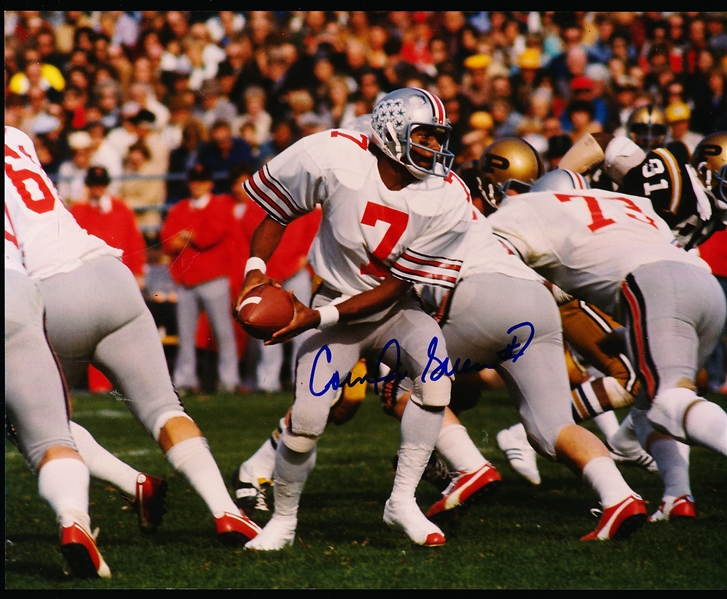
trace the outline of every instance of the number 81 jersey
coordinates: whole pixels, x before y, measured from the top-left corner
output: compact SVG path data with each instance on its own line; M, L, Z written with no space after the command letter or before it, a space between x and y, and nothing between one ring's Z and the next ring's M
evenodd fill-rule
M676 246L670 228L656 213L648 199L605 190L591 189L586 191L562 193L546 192L530 193L506 198L495 213L489 217L495 233L533 269L568 293L597 306L612 316L616 314L619 298L620 285L627 275L643 264L664 261L674 261L690 263L710 270L704 261Z
M311 247L308 258L314 270L330 287L348 297L375 288L388 272L403 280L452 288L457 281L464 256L464 235L474 217L466 184L452 172L448 177L429 176L396 191L387 189L380 177L376 157L368 147L370 140L366 135L354 130L328 130L304 138L271 160L244 184L247 192L276 221L285 224L321 205L323 216L318 233Z
M34 279L44 279L53 275L74 270L85 260L96 256L109 254L119 257L122 252L109 246L102 240L88 233L78 224L62 202L55 187L41 166L32 141L26 134L15 128L5 126L5 207L12 223L28 274Z

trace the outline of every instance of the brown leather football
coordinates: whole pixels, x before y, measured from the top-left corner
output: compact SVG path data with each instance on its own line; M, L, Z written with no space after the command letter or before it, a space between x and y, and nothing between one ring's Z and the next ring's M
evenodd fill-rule
M267 340L271 338L274 333L290 323L294 315L294 307L288 292L282 288L269 284L254 287L244 298L237 316L238 320L243 328L250 336L260 339Z

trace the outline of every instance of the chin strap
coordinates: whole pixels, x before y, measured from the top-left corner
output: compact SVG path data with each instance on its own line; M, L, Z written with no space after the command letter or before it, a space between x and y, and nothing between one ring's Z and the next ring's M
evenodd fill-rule
M393 126L392 122L387 122L386 126L390 136L395 145L395 156L394 156L397 161L401 161L403 156L403 150L397 135L396 131Z
M429 176L429 173L425 172L414 166L410 165L405 165L408 171L415 177L420 180L422 180Z

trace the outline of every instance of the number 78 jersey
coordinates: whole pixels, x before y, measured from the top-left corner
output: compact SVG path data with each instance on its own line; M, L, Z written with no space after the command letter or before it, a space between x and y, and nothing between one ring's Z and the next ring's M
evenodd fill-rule
M375 288L388 272L406 281L453 288L458 279L464 256L464 236L474 217L466 185L453 173L446 178L431 176L396 191L389 190L381 180L376 157L368 148L369 138L355 130L328 130L304 138L272 159L244 184L245 190L276 221L285 224L321 205L323 215L319 230L308 255L312 268L327 284L347 297Z
M488 218L495 233L533 269L568 293L597 306L613 316L618 306L620 285L627 275L643 264L664 261L686 262L709 270L709 266L698 257L676 246L670 228L655 212L648 199L605 190L590 189L565 193L545 192L529 193L506 198L495 213Z

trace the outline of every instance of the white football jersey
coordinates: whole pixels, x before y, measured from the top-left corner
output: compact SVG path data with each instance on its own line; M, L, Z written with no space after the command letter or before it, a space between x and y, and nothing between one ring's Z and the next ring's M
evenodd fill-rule
M27 276L27 272L23 264L22 252L20 250L16 235L9 216L7 204L5 206L5 269L15 270Z
M304 138L268 162L244 184L247 194L256 201L278 222L285 224L321 205L324 216L308 257L313 269L331 288L349 296L375 288L389 271L397 277L415 284L423 283L452 288L458 280L464 254L464 235L473 220L473 209L465 183L453 173L445 178L430 176L398 191L391 191L382 182L375 157L368 148L370 140L365 134L352 130L328 130Z
M5 126L5 206L12 223L28 274L34 279L44 279L56 274L69 272L81 265L82 261L102 255L122 256L121 250L112 248L99 238L89 234L78 224L61 200L54 185L41 166L32 141L26 134L15 128Z
M499 238L494 235L492 227L487 219L482 213L475 209L475 217L465 237L465 258L462 266L460 280L480 273L499 273L520 279L542 281L541 277L533 270L524 264L520 257L508 250ZM447 296L449 289L427 285L417 286L417 290L424 301L432 308L438 308Z
M669 226L657 215L648 199L605 190L590 189L565 193L539 192L506 197L497 211L488 218L495 233L533 269L568 293L593 304L613 315L618 305L621 282L640 265L662 261L675 261L689 263L710 270L706 262L676 246Z

